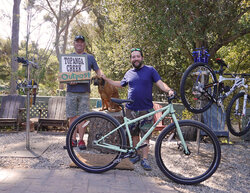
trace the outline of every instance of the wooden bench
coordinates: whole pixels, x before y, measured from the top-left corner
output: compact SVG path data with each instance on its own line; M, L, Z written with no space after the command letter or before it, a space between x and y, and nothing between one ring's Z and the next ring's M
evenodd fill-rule
M18 132L19 128L19 127L21 123L21 114L25 109L25 97L18 95L7 95L2 98L1 106L0 111L0 126L12 126L17 129Z
M65 129L65 131L67 130L67 126L66 109L66 98L61 96L57 96L55 97L51 97L48 102L48 111L47 116L46 118L42 118L41 115L42 113L40 109L40 114L38 119L38 123L37 130L39 131L41 127L47 127L51 126L55 128L55 127L59 127L61 129Z

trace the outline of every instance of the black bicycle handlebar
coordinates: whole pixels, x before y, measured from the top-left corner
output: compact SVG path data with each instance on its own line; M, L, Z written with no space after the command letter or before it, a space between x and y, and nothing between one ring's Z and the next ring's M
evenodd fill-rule
M250 74L243 73L239 74L235 73L236 74L228 73L224 73L224 75L228 75L233 76L231 77L238 76L245 77L250 76Z
M168 103L171 103L173 101L171 100L177 99L177 94L175 90L174 93L174 94L170 96L167 96Z

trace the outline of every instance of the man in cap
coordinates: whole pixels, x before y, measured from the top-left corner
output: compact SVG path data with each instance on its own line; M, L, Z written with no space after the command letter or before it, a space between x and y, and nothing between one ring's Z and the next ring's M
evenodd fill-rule
M90 111L90 82L82 83L71 82L67 84L66 103L66 115L69 120L69 125L71 125L76 118L80 115ZM87 71L94 70L98 76L102 76L102 73L93 55L85 53L85 49L86 45L84 36L80 35L77 35L74 40L74 43L75 53L73 54L86 55L87 59ZM86 126L81 127L80 125L78 128L79 137L79 141L77 143L76 136L76 131L74 134L72 142L73 147L76 147L78 145L79 149L83 150L87 148L86 147L83 137L85 132Z

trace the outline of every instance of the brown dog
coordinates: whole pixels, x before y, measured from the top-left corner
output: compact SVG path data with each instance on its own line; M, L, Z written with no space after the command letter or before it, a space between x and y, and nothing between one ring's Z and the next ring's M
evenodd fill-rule
M119 98L119 96L117 88L110 84L102 78L98 77L99 76L94 76L93 78L92 76L91 82L95 83L94 84L94 85L98 85L98 90L101 97L102 103L102 107L101 111L106 110L110 111L111 112L117 112L121 110L121 107L118 105L114 103L109 99L114 98Z

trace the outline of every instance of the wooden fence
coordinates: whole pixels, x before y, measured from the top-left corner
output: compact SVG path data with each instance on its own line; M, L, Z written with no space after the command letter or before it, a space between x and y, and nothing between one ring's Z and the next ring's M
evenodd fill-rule
M39 110L40 108L42 112L41 116L42 118L46 118L47 117L48 101L51 96L37 96L36 99L36 104L31 106L30 113L30 118L40 117L39 116ZM184 110L184 106L181 104L174 104L174 107L176 111L177 118L180 119L182 118L182 111ZM96 101L100 101L100 98L90 98L90 105L91 109L97 108L97 104L101 104L100 103ZM26 111L24 111L22 115L22 119L26 120ZM166 103L159 102L162 106L166 105ZM0 101L3 99L1 98L5 95L0 95ZM24 97L26 97L25 95Z

